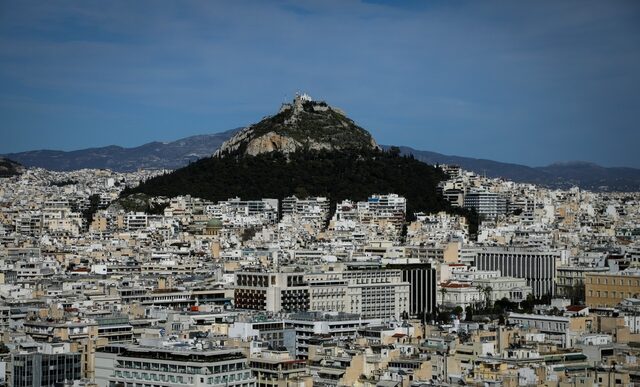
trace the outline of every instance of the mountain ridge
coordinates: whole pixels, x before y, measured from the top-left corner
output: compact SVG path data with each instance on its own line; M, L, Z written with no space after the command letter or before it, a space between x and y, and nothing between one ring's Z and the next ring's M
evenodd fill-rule
M239 130L237 128L217 133L195 135L168 142L153 141L134 147L123 147L116 145L111 145L70 151L50 150L46 149L5 154L4 157L14 160L27 167L38 167L56 171L67 171L87 168L110 169L120 172L129 172L141 169L175 169L212 154L222 143Z
M127 148L114 145L69 151L49 150L38 150L5 154L4 157L15 161L26 167L37 167L61 171L88 168L109 168L122 172L134 171L141 168L162 169L175 169L201 158L210 156L227 140L243 128L237 128L217 133L196 135L168 142L153 141L136 147ZM582 188L601 191L605 190L620 191L640 191L640 169L631 167L604 167L588 161L574 161L556 162L546 166L533 167L514 163L502 162L488 159L449 155L431 151L419 150L406 146L398 146L403 154L411 154L421 161L433 164L456 164L468 170L491 177L508 179L519 182L537 184L555 188L566 188L576 184ZM144 151L161 147L162 152L152 152L156 157L148 157ZM123 161L120 155L122 151L134 155ZM384 149L389 149L392 145L380 145ZM172 147L183 148L182 150L171 150ZM180 155L193 155L188 157Z
M553 188L569 188L575 186L585 189L597 191L640 191L640 169L628 167L604 167L594 163L581 161L559 162L540 167L532 167L519 164L501 162L492 160L446 155L434 152L417 150L410 147L399 146L402 155L412 154L418 160L432 164L453 164L458 165L467 170L493 178L502 178L522 183L528 183L541 185ZM384 145L384 150L391 147Z

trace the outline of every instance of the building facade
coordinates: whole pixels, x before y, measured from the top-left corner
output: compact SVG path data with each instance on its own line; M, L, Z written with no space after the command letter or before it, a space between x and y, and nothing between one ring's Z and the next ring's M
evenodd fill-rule
M476 263L478 270L499 270L503 276L507 276L526 279L527 285L531 287L533 295L537 298L544 296L555 296L556 262L560 257L560 253L556 252L527 250L510 248L496 248L494 249L484 249L477 252Z
M626 298L636 298L640 297L640 272L635 271L614 273L587 273L585 276L585 291L586 303L590 308L607 307L616 307Z

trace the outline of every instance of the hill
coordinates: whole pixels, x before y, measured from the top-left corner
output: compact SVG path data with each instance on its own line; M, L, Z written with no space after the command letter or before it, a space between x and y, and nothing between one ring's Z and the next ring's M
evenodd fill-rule
M293 103L283 104L277 115L269 116L257 123L243 129L228 140L224 142L215 155L227 156L256 155L268 152L278 151L286 154L300 151L317 150L356 150L363 149L367 150L380 149L369 133L349 119L342 110L330 106L323 101L315 101L305 94L296 96Z
M215 201L224 200L237 196L247 199L274 198L281 199L294 194L300 197L311 196L327 196L333 204L344 199L364 200L371 194L397 193L407 198L407 214L411 215L418 211L434 212L444 210L469 215L466 211L452 208L436 191L437 184L446 177L441 169L428 165L413 158L376 150L362 151L310 150L285 154L281 152L263 153L255 156L231 157L214 156L200 160L173 172L151 179L132 189L127 189L122 193L123 197L136 193L143 193L152 196L165 196L170 197L187 194Z
M38 167L56 171L69 171L87 168L108 169L121 172L129 172L141 169L176 169L201 158L209 156L226 140L230 138L239 129L234 129L229 131L213 134L192 136L168 143L154 142L131 148L125 148L118 146L111 146L70 151L40 150L7 154L8 158L15 160L27 167Z
M0 178L14 176L23 173L24 167L18 163L12 160L6 158L0 157Z
M412 217L414 212L455 211L476 220L470 213L460 209L453 209L445 199L437 194L437 184L446 177L442 170L409 157L401 156L396 148L387 152L381 150L368 132L357 125L339 110L321 102L315 102L305 95L296 97L292 104L285 104L278 113L242 130L225 142L213 156L199 160L173 172L153 178L132 189L123 190L122 197L138 194L173 197L186 194L219 202L238 195L245 199L275 198L280 199L293 195L300 197L325 196L331 201L331 208L344 199L363 200L373 194L397 193L407 198L407 215Z

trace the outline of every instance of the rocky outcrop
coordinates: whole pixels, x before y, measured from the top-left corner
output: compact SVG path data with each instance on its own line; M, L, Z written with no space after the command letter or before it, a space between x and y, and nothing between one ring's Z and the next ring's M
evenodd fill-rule
M246 154L253 155L269 152L277 151L285 153L294 152L302 147L302 144L288 137L279 135L278 133L270 132L251 140L247 145Z
M314 101L306 95L296 97L292 103L283 104L276 115L267 117L261 121L242 130L225 142L213 156L246 155L255 155L272 152L290 153L307 150L313 150L380 149L371 135L364 129L358 126L339 109L332 107L321 101Z

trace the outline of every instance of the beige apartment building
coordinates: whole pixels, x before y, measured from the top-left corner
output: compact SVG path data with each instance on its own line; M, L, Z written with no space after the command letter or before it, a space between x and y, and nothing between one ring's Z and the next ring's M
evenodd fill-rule
M586 303L590 308L605 307L616 307L624 298L636 298L640 297L640 271L624 271L616 273L585 273L585 289Z

